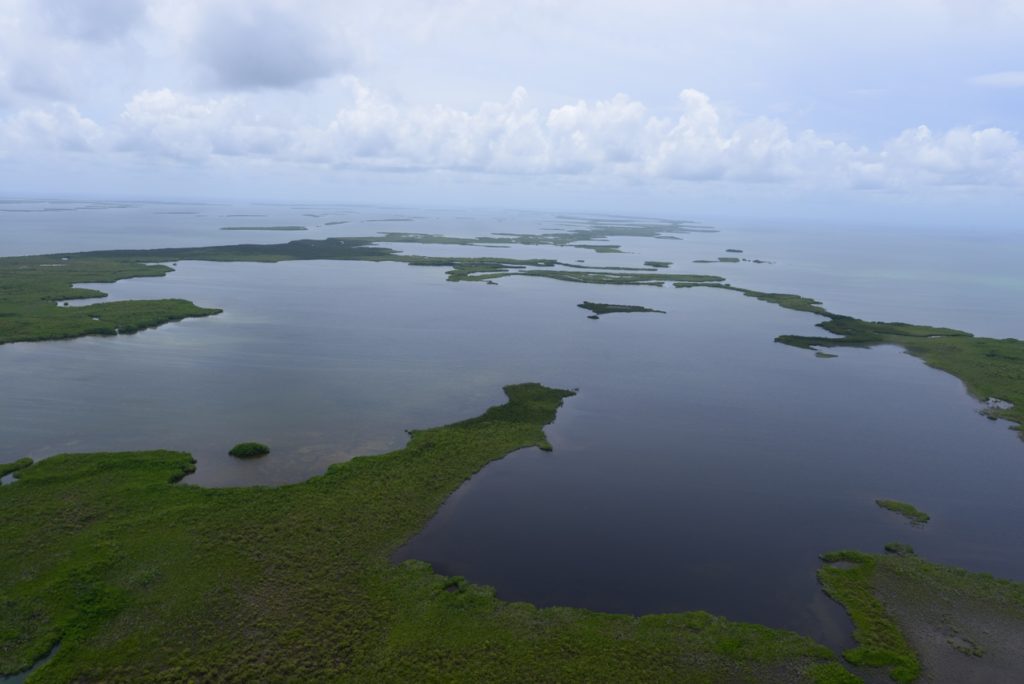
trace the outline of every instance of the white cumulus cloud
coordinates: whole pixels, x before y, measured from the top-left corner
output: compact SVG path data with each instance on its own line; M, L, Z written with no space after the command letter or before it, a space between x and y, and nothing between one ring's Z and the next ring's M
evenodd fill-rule
M533 106L525 89L517 87L506 100L485 102L471 109L439 105L406 105L381 95L352 76L333 81L333 96L344 103L331 114L305 112L301 107L269 109L254 91L199 97L166 88L137 92L125 105L117 120L104 128L68 105L23 109L0 120L0 139L7 150L55 149L120 153L193 165L224 164L236 159L370 171L407 172L449 171L497 175L527 174L539 177L619 178L633 181L778 183L801 188L853 188L902 189L946 185L1024 188L1024 145L1016 133L998 128L959 127L936 133L925 125L898 132L875 149L821 136L812 130L793 131L779 118L725 116L706 94L689 88L679 94L675 111L655 113L642 102L621 93L605 100L582 100L547 108Z
M0 154L5 156L18 152L48 151L87 152L97 150L101 146L104 133L96 122L80 114L74 106L55 104L44 108L23 109L6 117L0 118Z

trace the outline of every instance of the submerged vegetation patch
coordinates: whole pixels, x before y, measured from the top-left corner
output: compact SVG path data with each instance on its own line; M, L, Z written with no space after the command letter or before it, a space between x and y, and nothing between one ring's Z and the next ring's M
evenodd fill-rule
M899 542L892 542L886 544L884 548L887 553L890 553L903 556L916 555L913 547L907 544Z
M637 617L503 602L488 588L437 575L423 562L390 563L391 554L422 527L457 487L488 463L524 446L551 448L542 430L570 392L528 384L505 387L508 401L474 418L439 428L413 431L404 449L334 465L322 476L288 486L208 489L174 483L195 467L189 454L167 451L58 455L24 469L17 484L0 488L1 568L0 673L21 672L60 642L61 648L35 676L48 681L330 680L373 681L844 681L850 679L832 652L804 636L765 627L733 622L701 612Z

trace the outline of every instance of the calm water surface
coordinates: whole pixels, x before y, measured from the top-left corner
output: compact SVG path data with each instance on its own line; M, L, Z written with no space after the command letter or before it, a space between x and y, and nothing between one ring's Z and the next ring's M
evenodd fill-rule
M877 551L886 541L907 541L928 558L1024 580L1024 523L1018 501L1024 482L1024 446L1004 424L983 420L959 382L892 348L842 351L830 361L772 342L778 333L813 334L816 318L722 291L579 285L538 279L504 278L499 286L445 282L443 270L356 262L298 262L267 264L181 262L170 276L97 286L115 298L181 297L226 310L220 316L177 323L130 336L0 346L0 460L70 451L170 448L191 451L200 462L193 483L210 486L296 482L352 456L399 448L408 428L430 427L474 415L502 400L501 385L529 380L579 390L548 429L554 452L523 450L487 467L454 494L431 523L396 556L431 561L439 571L494 585L503 598L635 613L702 609L739 619L795 629L834 645L848 644L850 624L814 581L818 553L846 546ZM1023 336L1019 284L1009 263L1019 244L1002 249L953 235L918 244L910 238L854 236L845 244L812 235L744 230L682 235L683 240L616 239L630 254L598 254L574 248L403 246L410 253L546 256L598 265L638 265L647 258L675 261L672 271L717 273L742 286L816 296L840 313L961 327L986 334ZM130 205L43 212L51 204L0 204L28 211L0 213L0 248L7 254L126 247L262 242L394 230L466 235L547 230L563 223L555 216L510 212L491 214L342 207ZM613 315L592 321L576 305L584 299L650 306L667 314ZM933 516L920 530L872 504L883 497L910 501ZM218 227L259 220L271 225L309 224L305 233L224 233ZM225 451L243 439L267 442L273 453L258 461L237 461ZM692 260L726 256L729 247L773 264L692 264ZM989 308L975 306L981 289Z

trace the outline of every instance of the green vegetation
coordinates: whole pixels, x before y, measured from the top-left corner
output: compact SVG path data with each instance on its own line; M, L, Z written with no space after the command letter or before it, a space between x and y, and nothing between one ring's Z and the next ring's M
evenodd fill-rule
M672 266L672 262L666 261L645 261L643 265L656 268L667 268Z
M305 231L309 229L304 226L299 226L290 225L286 226L230 226L219 228L223 231Z
M725 250L728 253L743 253L743 250L741 249L730 248Z
M875 501L879 507L899 514L911 521L912 524L921 525L927 523L930 519L929 515L919 510L911 504L894 500L880 499Z
M229 450L229 455L241 458L249 458L261 456L268 454L270 450L268 446L264 444L256 442L243 442L236 445Z
M206 316L220 313L220 309L199 307L185 300L171 299L99 303L82 306L57 306L60 301L106 297L105 293L90 289L74 287L74 283L113 282L124 278L161 276L172 270L166 266L135 261L121 261L87 255L54 255L46 256L0 258L0 343L70 338L86 335L110 335L131 333L190 317Z
M741 258L736 257L718 257L718 262L725 263L739 263Z
M0 463L0 477L3 477L9 474L28 467L33 464L32 458L22 458L15 461L6 463Z
M635 313L642 312L665 313L664 311L652 309L646 307L635 305L624 305L601 303L585 301L577 306L590 311L596 316L613 313Z
M921 674L921 666L916 653L912 650L905 637L874 593L871 581L878 560L875 556L854 551L842 551L825 554L821 558L828 564L818 571L818 578L825 592L847 610L854 624L854 637L859 646L844 652L844 657L853 664L862 666L887 668L892 679L898 682L912 682Z
M989 575L931 563L916 556L907 544L888 544L887 554L873 555L848 550L824 555L827 565L819 570L819 580L827 593L844 606L854 622L857 647L843 654L851 663L888 667L893 680L909 683L922 674L946 681L1019 681L1021 663L1024 658L1024 583L996 579Z
M420 529L458 486L487 463L517 449L532 446L551 449L542 431L569 392L529 384L506 387L508 402L474 418L440 428L412 432L407 447L381 456L356 458L304 483L274 488L207 489L173 484L195 467L189 454L165 451L58 455L25 468L15 484L0 488L0 568L0 673L21 672L60 643L53 659L33 675L35 681L343 680L352 681L852 681L832 652L802 636L757 625L734 623L702 612L638 617L499 601L490 589L436 574L423 562L390 563L392 553Z

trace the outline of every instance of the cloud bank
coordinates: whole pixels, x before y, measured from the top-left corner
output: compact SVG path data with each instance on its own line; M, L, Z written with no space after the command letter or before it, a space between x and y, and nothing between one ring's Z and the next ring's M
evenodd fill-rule
M137 156L180 164L224 163L234 158L369 171L453 171L480 174L618 177L636 181L647 179L694 182L727 181L794 184L804 187L907 189L925 186L1000 186L1024 189L1024 146L1017 134L997 128L959 127L936 133L924 125L898 132L875 150L830 139L810 130L792 131L778 118L738 119L724 116L707 95L694 89L682 89L671 112L656 114L641 102L620 93L606 100L582 100L546 109L531 105L527 92L519 87L503 102L484 102L472 110L441 106L401 106L368 88L358 80L349 76L338 81L338 97L347 102L322 120L291 111L268 116L249 93L236 93L202 98L163 89L138 92L124 106L114 123L102 126L68 105L22 110L0 119L0 154L23 154L38 150Z

